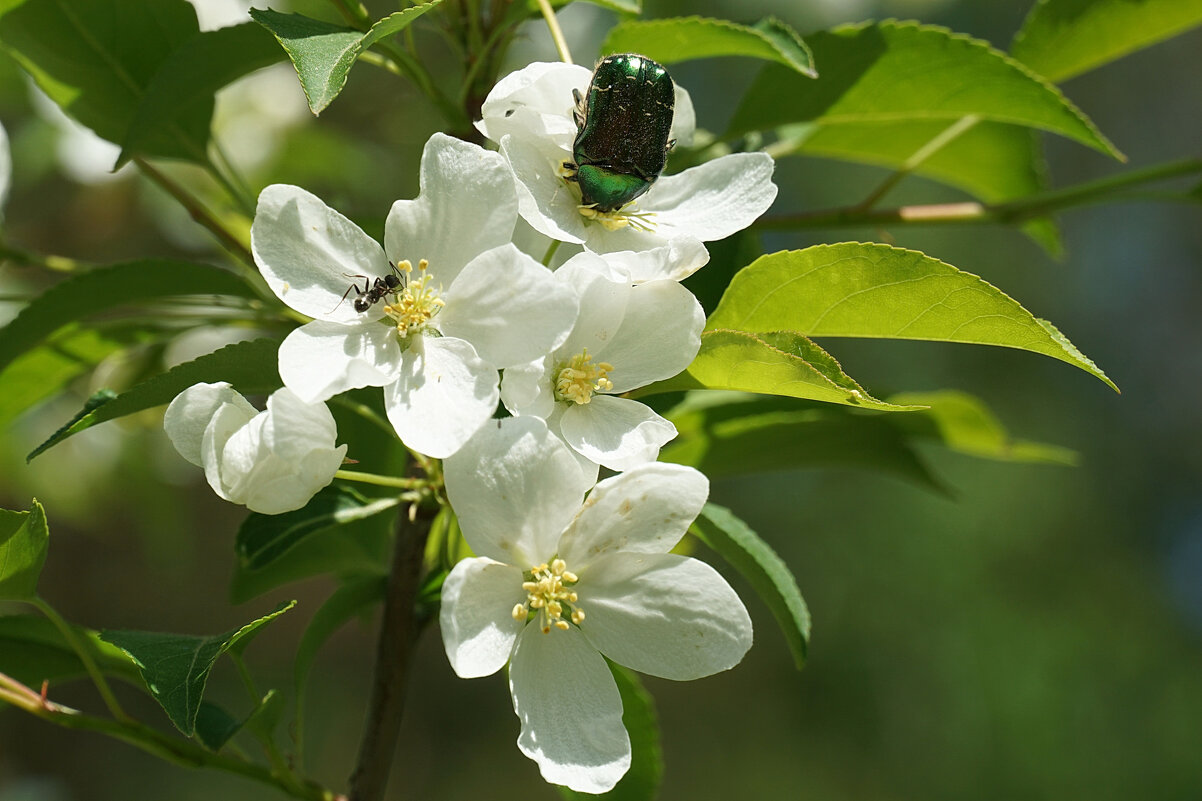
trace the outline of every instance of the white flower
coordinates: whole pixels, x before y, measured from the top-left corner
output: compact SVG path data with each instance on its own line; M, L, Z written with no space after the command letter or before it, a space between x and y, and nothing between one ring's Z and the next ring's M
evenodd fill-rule
M676 427L640 402L618 396L633 389L676 375L689 366L698 351L705 318L701 307L689 291L674 280L655 280L633 285L627 272L615 260L585 251L572 258L555 272L555 279L578 295L581 311L569 337L557 349L535 362L506 369L502 384L502 399L512 414L539 416L584 459L620 471L657 458L661 446L676 436Z
M724 238L748 226L771 206L778 190L772 182L773 159L765 153L729 154L677 174L660 177L644 195L616 212L604 214L582 207L578 186L564 179L563 163L572 161L572 143L575 135L573 89L586 93L592 74L582 67L564 64L535 63L500 80L484 102L478 129L498 143L519 182L519 213L533 228L557 240L584 244L593 251L646 250L679 239L705 242ZM685 92L677 91L677 113L671 136L683 144L691 135L694 122L692 105Z
M3 215L3 207L6 201L11 183L12 171L11 155L8 138L4 127L0 124L0 219Z
M601 793L611 789L630 766L631 751L618 691L603 656L642 673L667 679L691 680L729 669L740 661L752 643L752 624L744 606L728 583L706 563L667 552L679 541L706 501L709 482L689 466L649 463L597 484L582 507L584 489L572 455L536 418L511 418L484 427L459 453L445 461L446 488L468 544L478 556L457 563L443 584L440 620L445 650L455 672L463 679L490 675L508 663L510 692L521 726L518 747L538 764L544 779L582 792Z
M204 468L209 484L220 497L264 514L277 514L304 507L318 490L329 484L342 463L348 445L335 446L336 424L325 403L307 404L286 388L281 388L267 399L267 409L261 413L227 383L198 383L179 394L168 407L163 421L166 433L184 459Z
M283 383L307 401L323 400L354 387L383 386L388 417L406 446L440 459L454 452L495 411L499 397L497 369L528 362L562 343L578 311L574 295L556 282L551 272L509 243L517 216L513 179L500 155L442 134L433 135L422 154L419 198L395 202L386 221L384 248L313 195L295 186L272 185L262 192L252 230L252 251L266 282L288 306L315 319L292 332L280 346L279 367Z

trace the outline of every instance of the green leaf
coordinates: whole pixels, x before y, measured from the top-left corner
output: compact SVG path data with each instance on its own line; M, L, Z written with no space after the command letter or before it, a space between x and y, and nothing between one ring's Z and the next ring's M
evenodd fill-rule
M55 683L86 676L87 672L80 659L59 630L50 620L40 615L0 615L0 672L30 686L37 687L44 681ZM90 651L94 661L103 674L124 679L134 684L141 684L140 675L136 666L123 651L99 639L98 632L73 626L74 634Z
M195 736L205 747L214 752L220 751L223 746L242 728L243 722L238 720L223 708L218 705L202 699L196 718L194 729Z
M1034 317L1018 303L982 279L918 252L879 244L843 243L764 255L736 275L707 324L707 328L757 332L788 330L812 337L833 336L930 340L994 345L1040 353L1079 367L1118 390L1106 375L1063 336L1051 323Z
M811 627L809 612L793 575L787 566L765 541L729 510L712 503L707 503L692 528L703 541L736 569L751 585L773 614L787 642L798 669L803 667L806 660Z
M891 397L891 402L921 405L929 407L913 415L888 417L888 424L911 434L932 439L951 450L976 457L1002 461L1070 465L1077 464L1077 454L1069 449L1054 445L1013 438L984 402L971 394L950 390L898 394Z
M147 688L164 709L175 726L188 737L193 735L208 676L218 657L244 639L252 636L264 625L293 607L296 601L282 604L270 613L243 626L220 635L205 637L141 631L102 631L101 637L127 653L138 665Z
M1013 57L1050 80L1060 82L1090 70L1142 48L1179 34L1202 23L1202 0L1041 0L1031 10L1011 46Z
M240 565L249 570L261 569L278 559L306 538L330 528L365 519L398 506L402 502L399 496L368 499L352 488L342 485L330 485L319 491L305 507L294 511L275 515L251 513L239 528L236 538L236 548Z
M122 0L118 2L70 2L63 0L0 0L0 41L45 92L71 116L110 142L123 143L159 68L175 50L199 32L195 11L185 0ZM204 160L212 107L196 106L143 143L143 152L161 157Z
M235 343L176 366L167 372L155 376L119 394L104 389L92 396L79 413L27 456L27 462L71 436L100 423L168 403L185 389L197 383L226 381L243 394L268 394L283 385L278 373L278 339L257 339Z
M283 55L272 37L260 26L252 22L199 33L176 49L166 58L150 83L122 142L122 151L115 166L119 167L140 153L154 155L154 142L169 138L175 126L185 127L192 118L211 120L215 94L219 89L252 72L281 60Z
M394 13L376 22L367 33L295 14L286 14L270 10L250 9L251 17L274 35L294 65L312 112L317 115L329 105L343 89L349 73L360 53L381 39L401 31L421 15L440 4L442 0L433 0Z
M1009 123L1057 133L1120 159L1122 155L1071 102L1053 85L985 42L940 28L909 23L885 22L842 27L810 36L807 40L823 73L813 82L795 71L776 64L767 64L748 90L730 122L727 138L798 122L832 124L941 120L949 124L971 114L990 121Z
M726 20L691 16L677 18L624 22L611 29L600 51L603 55L615 53L639 53L666 64L720 56L743 56L773 61L807 77L817 77L812 56L801 37L788 25L772 17L764 19L752 26L740 25Z
M49 543L49 534L44 509L35 498L31 510L19 512L0 508L0 600L25 600L35 596L39 576L47 555Z
M906 427L893 422L924 414L920 411L905 415L877 415L849 414L837 407L801 408L797 402L780 398L759 398L738 393L690 393L684 402L666 414L678 430L678 436L661 451L660 461L691 465L713 479L734 475L759 474L774 471L822 468L854 468L882 472L945 495L948 490L931 472L912 447Z
M253 297L252 290L234 273L209 265L166 259L149 259L102 267L76 274L57 284L32 301L12 320L0 330L0 371L17 357L65 325L111 309L143 301L182 295L230 295Z
M912 407L898 406L873 398L857 383L843 372L839 364L830 354L802 335L787 331L752 333L741 330L718 329L702 332L700 351L686 371L673 378L655 383L631 393L631 397L693 389L720 389L779 395L888 411L909 411Z

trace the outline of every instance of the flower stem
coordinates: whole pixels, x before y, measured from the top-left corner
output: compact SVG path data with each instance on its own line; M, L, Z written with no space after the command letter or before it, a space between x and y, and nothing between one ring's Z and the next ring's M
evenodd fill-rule
M1126 198L1121 191L1135 186L1181 176L1202 173L1202 159L1187 159L1162 164L1061 189L1038 193L1011 201L989 204L972 201L952 203L904 206L890 209L864 209L863 205L761 218L752 227L762 230L784 230L850 227L889 224L940 224L991 223L1016 224L1064 209Z
M561 240L553 240L546 251L542 260L543 266L549 267L555 254L561 245Z
M119 721L128 723L132 720L124 711L115 697L107 681L98 667L89 648L82 642L70 625L51 605L38 595L27 601L51 621L63 636L67 643L79 658L109 711Z
M415 614L415 603L419 590L425 544L438 509L433 503L414 503L398 516L393 558L380 628L371 697L356 768L350 778L349 801L380 801L384 796L398 740L410 663L420 629Z
M386 476L369 473L345 470L338 470L333 477L345 480L374 485L404 489L419 489L427 486L429 482L423 479Z
M560 59L567 64L574 64L564 36L554 11L551 6L549 0L537 0L541 12L546 22Z
M22 266L37 267L58 272L68 273L76 271L84 267L83 263L67 257L44 254L35 254L8 245L0 241L0 261L8 261Z
M972 114L962 117L935 136L915 152L896 170L891 174L857 206L862 210L867 210L871 208L900 182L946 145L976 125L981 119L979 115Z

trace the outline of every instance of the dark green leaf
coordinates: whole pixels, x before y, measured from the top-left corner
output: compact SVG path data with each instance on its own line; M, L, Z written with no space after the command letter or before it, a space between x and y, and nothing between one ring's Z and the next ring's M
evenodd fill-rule
M742 521L725 508L708 502L692 528L707 545L721 556L746 578L771 611L787 641L798 669L803 667L806 659L811 625L809 612L792 573L772 548Z
M693 16L687 17L625 22L611 29L601 49L601 54L624 53L639 53L666 64L703 58L722 56L742 56L774 61L807 77L816 77L812 55L800 36L786 24L774 18L767 18L752 26L740 25L726 20Z
M251 289L234 273L204 264L164 259L150 259L102 267L76 274L57 284L32 301L12 320L0 330L0 370L55 331L69 323L115 308L143 301L182 295L230 295L253 297Z
M849 124L935 120L950 124L972 114L988 121L1009 123L1058 133L1118 158L1122 155L1058 89L986 43L939 28L908 23L887 22L843 27L813 35L806 39L822 72L817 81L808 80L791 69L771 63L765 66L744 97L729 126L728 138L752 131L774 129L790 123Z
M631 393L631 397L691 389L720 389L786 396L888 411L909 411L912 407L901 407L875 399L843 371L838 363L830 354L802 335L787 331L756 333L724 328L702 332L701 349L688 369L676 377L655 383ZM715 315L723 310L721 303Z
M174 50L199 33L195 10L184 0L122 0L118 2L67 2L63 0L0 0L0 41L35 80L41 88L71 116L112 143L124 142L157 71ZM143 143L142 152L163 157L204 160L212 107L196 106Z
M283 385L278 373L278 340L257 339L232 344L177 366L117 395L105 389L93 395L80 413L27 456L28 461L69 437L100 423L168 403L184 390L197 383L226 381L244 395L269 393Z
M242 727L242 721L237 720L223 708L211 702L202 700L196 717L194 732L197 739L208 749L215 752L219 751Z
M251 21L243 24L200 33L173 51L166 59L147 88L125 138L121 141L122 151L117 162L118 167L137 154L154 155L154 143L170 136L174 126L185 127L191 119L211 119L216 91L256 70L281 60L283 55L273 38L260 26Z
M49 534L44 509L35 498L31 510L19 512L0 508L0 600L25 600L35 596L39 576L47 555L49 543Z
M53 623L42 615L0 615L0 672L30 686L37 687L44 681L55 683L85 676L87 672L79 657ZM99 639L98 633L81 627L72 627L76 638L89 649L96 665L105 675L118 677L140 686L141 681L138 669L125 653L114 646Z
M270 613L237 629L219 635L207 637L136 631L102 631L101 637L126 652L138 665L147 688L164 709L175 726L186 735L192 736L209 674L218 657L226 651L238 645L239 641L254 635L259 628L295 606L294 601L280 605Z
M397 496L368 499L352 488L342 485L330 485L319 491L304 508L277 515L252 513L245 519L236 536L236 547L240 565L247 570L261 569L282 556L305 539L328 529L364 519L396 507L402 500Z
M623 706L622 722L630 738L632 756L630 768L613 789L606 793L598 795L576 792L564 786L558 786L560 797L568 801L588 801L593 798L608 801L653 801L658 795L664 768L658 720L653 697L642 685L637 674L610 661L608 664L620 694Z
M931 340L994 345L1041 353L1081 368L1113 387L1114 383L1049 322L1035 318L1018 303L978 277L920 253L880 244L842 243L765 255L736 275L706 328L758 332L789 330L808 336L859 337Z
M432 0L394 13L376 22L367 33L295 14L285 14L270 10L250 9L251 17L274 35L294 65L312 112L317 115L329 105L343 89L349 73L360 53L379 40L403 30L418 17L439 4L442 0Z
M785 470L847 467L883 472L945 495L947 491L914 451L903 426L894 422L923 414L889 415L848 414L836 407L803 408L794 400L706 392L689 394L686 401L666 415L677 426L678 436L661 451L660 460L694 466L711 478Z
M1011 47L1013 57L1050 80L1060 82L1142 48L1179 34L1202 23L1202 0L1040 0L1031 10Z

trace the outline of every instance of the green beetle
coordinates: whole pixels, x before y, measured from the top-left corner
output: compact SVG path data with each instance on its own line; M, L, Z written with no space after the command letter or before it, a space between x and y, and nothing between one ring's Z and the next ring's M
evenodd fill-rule
M619 54L606 57L597 64L585 97L574 89L577 132L573 146L573 162L564 163L570 180L580 185L583 206L602 213L618 210L647 191L663 170L674 140L669 141L674 112L674 84L667 70L655 61L636 54Z

